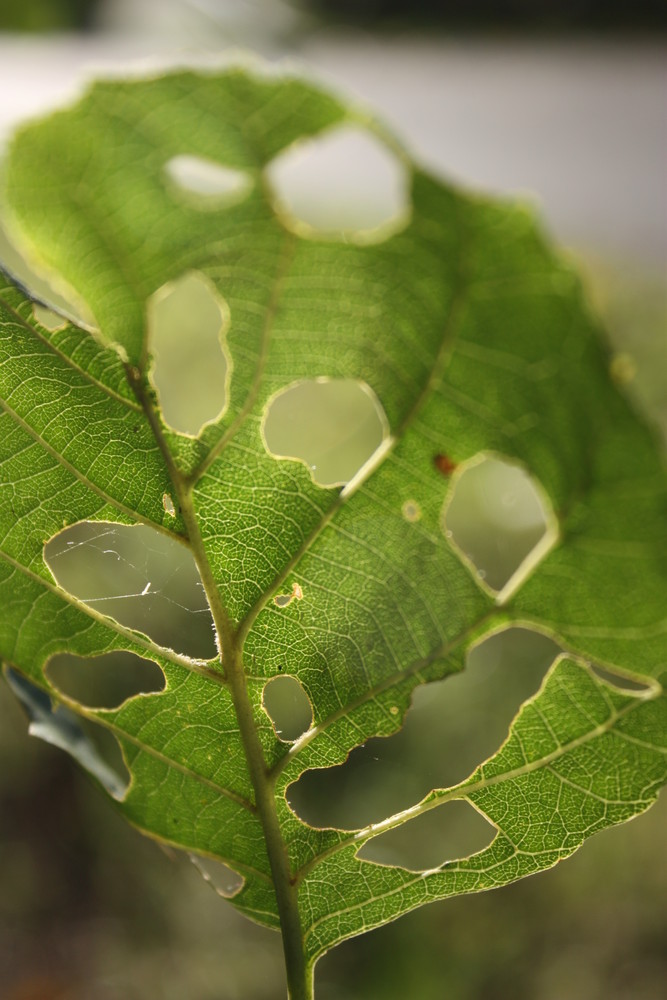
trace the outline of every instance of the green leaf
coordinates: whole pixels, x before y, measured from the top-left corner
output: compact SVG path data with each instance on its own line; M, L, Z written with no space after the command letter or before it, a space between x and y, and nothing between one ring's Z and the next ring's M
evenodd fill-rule
M303 81L232 70L204 75L176 73L152 80L95 84L77 106L23 129L13 141L5 180L14 226L37 259L50 265L88 306L99 328L94 336L69 324L52 332L36 320L31 301L9 278L0 283L1 494L0 656L52 699L117 736L132 780L118 807L131 822L154 837L222 860L245 879L232 904L260 923L283 929L290 996L309 996L313 964L326 949L428 901L499 886L556 864L591 834L646 810L666 779L665 620L664 474L653 438L611 383L607 354L570 268L547 247L530 212L462 194L418 169L374 121ZM341 764L356 745L398 731L416 686L461 670L471 644L514 623L554 636L563 649L538 693L521 710L503 747L459 786L436 790L413 808L359 832L311 828L289 808L285 791L305 770ZM44 561L44 544L63 528L82 520L147 525L190 546L211 608L221 656L205 663L157 645L59 587ZM397 231L341 240L292 226L272 194L268 166L292 142L344 123L366 127L409 172L410 216ZM232 372L224 412L195 438L179 434L162 420L152 376L146 302L160 287L194 270L213 285L230 315L225 339ZM498 454L528 470L552 509L546 542L499 594L478 578L448 538L444 516L453 481L481 454ZM263 423L272 397L301 379L361 380L383 406L390 434L357 476L343 488L320 488L303 462L277 458L264 446ZM361 859L356 852L372 838L452 799L467 799L498 828L492 844L477 854L418 873ZM44 668L55 653L95 656L123 649L154 660L167 678L164 692L131 697L116 709L90 709L53 688ZM196 156L245 175L241 194L197 204L176 192L165 167L178 156ZM296 678L311 701L314 724L292 745L278 738L261 700L266 682L280 674Z

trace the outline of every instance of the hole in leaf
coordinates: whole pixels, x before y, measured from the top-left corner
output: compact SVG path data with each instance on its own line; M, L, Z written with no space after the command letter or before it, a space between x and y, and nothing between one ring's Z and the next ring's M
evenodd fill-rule
M303 461L307 465L315 482L322 487L340 486L350 481L382 444L388 434L388 423L382 407L374 393L365 383L349 379L318 378L297 383L280 392L271 399L266 410L262 431L266 448L273 457Z
M212 616L192 554L186 546L146 525L128 526L114 523L85 521L64 529L47 543L44 550L45 562L59 585L91 608L129 628L145 633L158 644L197 659L210 659L216 655Z
M468 801L454 800L431 809L391 830L367 841L358 852L358 858L388 865L397 865L412 871L424 871L436 868L451 860L463 858L482 850L490 844L496 835L496 828L476 809Z
M162 498L163 508L166 514L171 517L175 517L177 512L173 499L169 493L164 493Z
M278 155L267 167L267 180L274 193L274 207L285 225L302 237L327 237L378 243L406 226L409 216L409 175L406 166L383 142L361 127L346 124L316 138L297 142Z
M273 725L278 738L285 742L293 742L303 735L312 725L313 716L311 703L300 682L292 676L284 675L270 679L263 689L263 706Z
M242 888L244 884L244 878L228 866L222 862L205 856L189 852L188 857L197 870L204 879L214 890L220 896L227 899L233 898Z
M53 704L47 694L15 671L7 668L5 675L10 687L21 702L30 720L29 734L66 751L106 789L115 799L122 799L129 785L130 777L125 766L117 739L109 730L81 718L65 706Z
M253 185L253 181L247 173L198 156L184 154L173 157L165 165L164 170L169 181L181 193L186 195L193 206L205 210L239 202L249 193Z
M223 337L229 326L229 309L210 281L197 272L189 272L179 279L160 288L148 301L148 322L150 341L154 357L152 375L165 422L176 431L193 435L199 434L205 424L220 417L226 405L228 379L231 372L231 364Z
M116 708L126 700L136 695L161 692L165 687L165 677L157 663L127 651L117 651L99 656L86 658L64 653L53 656L46 665L45 672L49 680L58 691L85 706L92 708Z
M597 664L591 664L591 670L598 678L608 685L625 694L634 694L641 695L649 693L654 689L652 683L643 683L638 679L615 673Z
M491 635L469 651L466 669L441 681L417 687L402 729L390 738L375 738L354 750L343 765L307 771L287 789L290 805L301 819L318 828L360 829L420 802L432 789L451 787L466 778L502 744L522 703L537 692L547 670L560 651L553 639L526 628L510 628Z
M63 329L67 324L67 320L52 310L44 306L34 303L33 308L34 319L44 328L51 332L56 332Z
M514 590L554 543L557 535L554 518L549 504L526 471L519 466L495 457L485 457L480 461L466 466L455 482L453 493L443 512L443 529L462 558L485 587L497 594L499 604Z
M277 594L274 598L274 603L277 607L282 608L289 606L294 600L303 600L303 592L301 587L298 582L294 582L290 593Z

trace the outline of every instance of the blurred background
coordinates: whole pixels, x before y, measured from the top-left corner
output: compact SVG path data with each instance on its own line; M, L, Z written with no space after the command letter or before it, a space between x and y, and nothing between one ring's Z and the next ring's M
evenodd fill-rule
M612 342L625 390L667 441L667 222L664 3L476 1L465 4L388 0L0 0L0 145L18 121L77 95L85 78L135 67L214 60L238 48L302 64L319 78L376 109L423 163L458 183L535 203L566 254L575 258ZM5 684L0 684L0 994L10 1000L256 1000L272 1000L285 994L279 938L234 914L185 858L167 853L126 825L88 779L62 752L27 737L25 716ZM318 965L319 1000L442 1000L659 1000L667 980L667 866L664 861L667 798L638 820L595 837L572 859L553 870L500 891L435 904L337 949ZM292 796L297 811L316 822L358 826L418 800L431 786L460 780L500 744L521 701L535 691L556 650L550 641L515 629L473 650L466 674L419 691L402 733L388 741L371 741L342 768L301 781ZM99 600L154 584L149 600L135 602L135 628L179 628L200 656L212 633L189 569L134 538L100 542L92 534L81 548L94 560L67 577L71 538L51 553L59 581ZM461 480L447 516L455 541L498 588L545 530L530 484L513 479L514 471L490 466ZM409 836L383 846L384 855L419 869L479 847L488 839L488 826L465 810L409 829ZM277 434L276 454L300 454L288 416ZM300 711L289 695L272 708L285 728ZM0 259L19 267L10 244L0 233ZM64 688L79 683L75 671L57 678ZM118 555L105 565L106 548Z

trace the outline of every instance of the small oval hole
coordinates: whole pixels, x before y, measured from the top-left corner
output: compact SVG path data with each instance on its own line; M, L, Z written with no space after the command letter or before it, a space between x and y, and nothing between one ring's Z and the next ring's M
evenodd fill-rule
M240 201L249 193L253 185L252 179L246 172L228 167L209 159L192 155L182 154L172 158L165 164L164 171L170 183L181 193L186 195L194 206L205 210Z
M185 434L197 436L205 424L220 417L224 413L231 365L224 336L229 328L229 311L226 303L209 280L197 272L189 272L174 282L164 285L150 299L148 305L148 329L154 360L152 378L157 391L164 420L172 429Z
M220 896L227 899L233 898L242 888L245 882L244 878L228 866L222 862L199 854L189 852L188 857L206 883Z
M365 383L354 380L321 378L299 382L286 388L273 397L267 406L262 429L266 448L273 457L303 461L309 468L314 482L323 487L341 486L350 481L382 444L388 434L388 423L383 409L374 393Z
M95 657L86 658L65 653L53 656L45 666L45 673L54 688L66 696L89 708L108 709L119 707L126 700L137 695L162 692L165 687L165 677L157 663L127 651L118 651Z
M300 738L312 725L313 717L311 703L300 682L292 676L284 675L272 679L265 685L262 698L264 708L272 723L277 736L284 742L293 742Z
M68 321L62 316L45 306L35 303L33 306L33 314L35 319L39 324L50 332L57 332L63 329L67 326Z

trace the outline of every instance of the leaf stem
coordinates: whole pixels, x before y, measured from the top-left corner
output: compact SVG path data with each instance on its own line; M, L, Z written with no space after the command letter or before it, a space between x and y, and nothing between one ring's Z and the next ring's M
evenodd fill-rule
M255 796L255 803L262 828L273 880L281 928L289 1000L312 1000L312 968L306 962L298 904L298 889L290 865L279 822L275 798L275 786L266 763L253 714L253 707L248 692L242 657L243 641L235 629L219 592L203 541L193 500L193 482L187 480L174 463L158 417L139 377L130 369L127 375L143 407L172 479L189 542L211 611L217 635L222 666L234 706L249 773Z
M298 890L290 866L278 818L274 793L274 783L270 776L259 738L248 691L242 657L242 648L234 631L214 580L199 528L190 489L181 489L179 493L179 502L194 556L210 606L220 645L222 662L235 710L255 797L256 808L262 827L273 880L280 920L287 979L289 1000L309 1000L312 996L312 975L307 968L303 946L303 937L298 907Z

